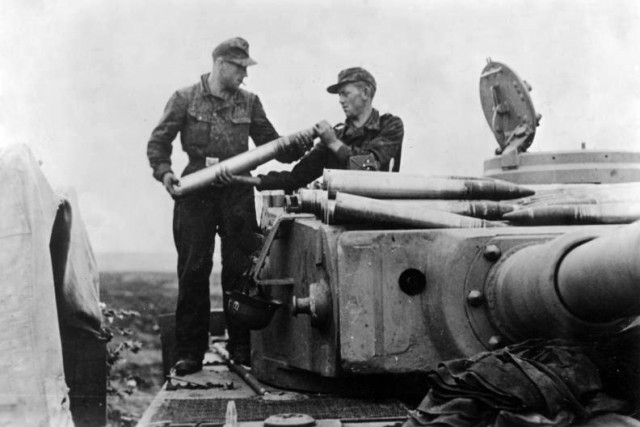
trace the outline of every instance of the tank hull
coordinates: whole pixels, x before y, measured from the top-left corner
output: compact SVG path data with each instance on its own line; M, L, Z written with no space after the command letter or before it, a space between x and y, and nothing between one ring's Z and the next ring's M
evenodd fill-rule
M491 289L490 277L502 254L528 246L542 244L562 236L567 232L566 227L513 227L490 229L380 230L329 225L308 217L293 222L271 246L268 266L261 276L266 279L293 278L294 285L268 287L272 298L285 302L309 298L329 314L321 323L311 315L283 310L277 312L268 328L252 333L253 372L260 380L279 387L322 392L350 389L349 378L382 375L416 375L434 368L440 361L469 356L513 342L497 321L494 309L484 297ZM592 325L587 321L579 324L596 335L620 330L620 322ZM611 232L611 226L584 226L571 229L594 237ZM322 289L330 298L318 298L318 286ZM485 299L479 302L473 299L474 292L479 292ZM570 338L573 331L567 330L565 335Z

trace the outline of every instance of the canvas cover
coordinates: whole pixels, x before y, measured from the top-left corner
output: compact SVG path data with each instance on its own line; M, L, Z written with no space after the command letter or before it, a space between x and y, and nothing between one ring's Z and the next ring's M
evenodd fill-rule
M61 199L52 189L42 173L38 163L26 145L14 145L0 150L0 300L2 305L0 319L0 426L72 426L67 387L65 383L51 257L49 248L52 228ZM79 216L75 215L78 219L71 230L71 242L63 290L66 302L62 304L63 320L93 332L99 329L100 319L95 261ZM72 209L75 201L72 196Z
M98 338L102 337L101 328L101 314L99 298L99 274L96 261L83 220L78 207L77 197L74 188L56 189L57 194L67 202L71 209L71 223L69 251L65 271L64 279L60 287L57 283L56 291L58 311L61 327L73 329Z

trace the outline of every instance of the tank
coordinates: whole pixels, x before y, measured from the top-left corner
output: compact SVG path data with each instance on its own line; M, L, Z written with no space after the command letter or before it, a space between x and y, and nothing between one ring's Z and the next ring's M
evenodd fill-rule
M498 146L495 156L485 161L483 177L437 176L372 171L325 171L321 188L303 189L291 195L264 192L261 225L268 238L249 275L260 299L278 305L252 332L252 378L269 387L312 395L370 398L395 398L414 403L425 395L424 375L443 361L468 357L532 338L568 338L590 342L621 331L640 315L640 263L637 258L640 248L640 153L589 151L528 153L541 118L535 111L529 93L531 87L504 64L489 60L480 77L481 106ZM403 418L394 417L352 416L363 422ZM242 322L242 304L227 308ZM294 405L281 407L279 412L298 412L301 408ZM343 419L339 410L331 418Z
M286 208L267 208L264 216L281 219L265 221L275 238L267 249L269 262L254 277L272 298L286 303L288 309L277 312L269 326L253 334L253 373L261 380L284 388L320 392L360 392L363 379L392 375L414 378L444 360L466 357L534 337L591 339L618 331L638 315L640 267L636 256L640 247L640 223L625 225L640 217L634 197L640 187L640 153L589 151L528 153L541 118L535 111L529 93L532 88L505 65L489 60L480 77L481 106L499 146L494 157L486 161L484 177L426 177L412 174L352 171L325 171L323 190L303 190L287 198ZM288 277L288 283L272 286L262 281ZM379 380L365 389L389 388L388 384Z

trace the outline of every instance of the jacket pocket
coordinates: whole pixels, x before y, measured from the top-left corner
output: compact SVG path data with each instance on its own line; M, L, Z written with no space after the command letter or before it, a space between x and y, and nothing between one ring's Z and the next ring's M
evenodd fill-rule
M251 119L248 117L232 117L231 121L235 124L241 125L245 124L249 124L251 123Z
M236 154L247 149L247 145L250 131L251 118L245 106L241 105L234 108L231 115L231 122L232 132L235 136L237 142L234 148L234 154Z
M231 116L231 122L237 125L247 125L251 123L251 118L248 111L247 105L243 104L239 104L241 105L236 105L233 109Z
M183 143L190 154L205 155L205 150L208 145L213 124L213 118L209 112L200 111L194 106L190 106L187 111L187 122L182 132Z
M211 124L213 122L211 114L212 113L200 111L193 105L188 108L189 120L191 122L199 123L199 122Z

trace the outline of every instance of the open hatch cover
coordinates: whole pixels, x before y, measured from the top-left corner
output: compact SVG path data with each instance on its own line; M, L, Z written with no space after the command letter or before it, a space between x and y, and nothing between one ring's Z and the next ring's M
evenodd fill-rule
M526 151L533 141L541 116L536 114L530 95L531 87L527 82L522 80L507 66L498 62L494 62L489 58L487 64L483 70L480 79L480 95L482 108L488 123L499 145L496 154L502 154L506 149L522 152Z

